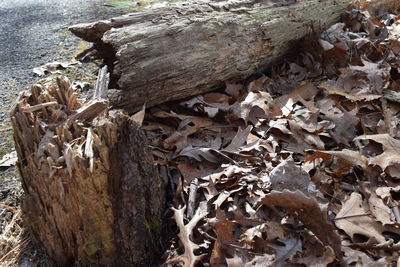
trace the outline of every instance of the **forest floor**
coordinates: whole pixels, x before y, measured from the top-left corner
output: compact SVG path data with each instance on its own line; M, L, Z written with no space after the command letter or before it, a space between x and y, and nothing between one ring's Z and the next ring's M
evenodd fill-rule
M400 172L400 117L400 14L373 14L364 9L345 12L341 22L308 37L300 44L303 52L279 65L274 66L268 73L261 73L242 83L228 84L224 88L183 101L163 104L146 110L142 128L146 131L155 160L164 179L168 181L169 205L167 227L172 239L163 257L168 264L216 266L325 266L329 264L367 266L396 266L400 261L398 251L400 247L400 188L399 184ZM21 233L18 200L21 194L14 170L7 170L4 175L4 198L0 199L4 216L13 229L3 228L1 244L3 253L27 244L20 236L6 236L7 233ZM78 80L77 87L84 87L83 76L90 84L95 74L82 74L80 64L60 66L71 70L72 80ZM65 55L70 55L79 43L66 34L60 42L69 44ZM25 77L33 66L25 65L20 71L6 77ZM32 79L21 85L13 78L17 88L24 88ZM56 60L50 56L38 65ZM73 22L89 21L88 17L81 17ZM15 238L16 243L6 242L4 238ZM189 232L190 236L178 235L178 231ZM8 60L9 54L1 54L0 59ZM52 66L36 70L37 74ZM44 48L43 58L50 52ZM29 265L29 256L22 259Z
M400 14L374 14L367 4L345 12L340 23L311 34L300 43L297 51L302 51L293 58L286 58L283 64L275 65L268 73L260 73L247 81L237 84L227 83L224 88L183 101L163 104L147 110L142 128L146 130L155 159L165 180L169 180L170 206L169 217L172 225L176 225L170 249L165 253L166 263L188 266L303 266L399 266L400 230L400 140Z

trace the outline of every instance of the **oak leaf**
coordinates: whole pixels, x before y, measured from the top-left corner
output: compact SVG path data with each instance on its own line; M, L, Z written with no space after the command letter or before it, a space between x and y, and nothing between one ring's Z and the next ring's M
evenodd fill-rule
M175 221L180 231L178 235L181 242L184 248L184 253L181 255L168 260L167 259L167 263L183 263L183 267L194 267L196 263L202 259L206 254L199 255L195 255L194 252L196 249L200 248L198 244L194 243L191 239L192 234L193 230L200 221L208 214L206 201L201 202L192 219L186 224L184 224L184 212L186 208L176 209L173 208Z
M388 174L393 177L400 178L400 141L392 137L388 134L379 134L375 135L367 135L359 136L353 140L372 140L382 145L384 152L381 154L371 158L369 158L369 164L378 166Z
M341 229L345 232L354 240L356 234L362 235L371 238L375 238L377 242L381 243L385 242L385 238L382 234L384 227L379 223L374 220L371 216L368 205L362 198L361 194L353 192L350 196L344 203L340 211L336 216L335 221L336 226Z
M293 191L286 190L280 191L274 191L274 190L265 196L260 202L260 204L277 206L283 208L296 215L310 231L311 231L326 245L331 247L334 251L337 258L341 258L340 238L336 232L333 226L329 221L327 215L327 205L318 202L315 197L306 195L306 194L299 190Z
M285 265L285 261L290 259L298 253L302 251L301 243L302 245L301 239L291 238L284 240L278 240L285 245L284 246L270 245L275 251L275 255L268 254L261 256L257 256L250 262L245 265L245 267L252 267L275 266L280 267Z

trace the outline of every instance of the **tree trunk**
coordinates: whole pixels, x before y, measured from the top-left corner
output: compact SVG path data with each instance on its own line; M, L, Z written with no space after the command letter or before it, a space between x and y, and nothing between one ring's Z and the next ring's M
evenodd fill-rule
M240 1L205 1L176 3L166 7L158 8L98 22L73 26L70 29L74 34L88 41L95 42L108 60L112 62L113 74L121 90L110 90L111 103L115 106L123 108L131 112L136 111L142 107L144 103L149 107L166 101L180 99L209 91L223 84L224 81L237 81L265 68L296 47L297 42L307 34L313 25L317 30L321 25L328 26L339 20L340 15L353 0L244 0ZM372 0L370 5L377 7L392 7L397 4L399 0Z
M108 111L108 103L103 97L106 93L109 76L104 68L100 73L93 99L86 104L80 102L69 81L65 78L58 78L56 84L44 89L41 85L32 85L31 92L20 95L11 113L16 148L19 160L18 165L25 194L22 207L25 222L32 235L61 266L70 266L75 264L83 266L137 266L149 264L149 259L154 259L160 244L160 232L162 213L164 206L164 187L155 169L152 157L146 145L146 138L139 126L121 111Z

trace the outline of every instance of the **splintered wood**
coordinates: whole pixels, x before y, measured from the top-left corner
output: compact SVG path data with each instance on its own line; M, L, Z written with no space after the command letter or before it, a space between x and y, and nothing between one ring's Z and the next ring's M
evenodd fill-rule
M87 104L80 101L77 93L66 78L57 78L56 83L46 88L40 85L32 86L30 92L22 93L18 98L11 112L16 150L19 158L18 166L25 194L22 207L26 223L32 235L60 265L67 266L74 264L115 264L119 266L129 264L144 264L157 250L156 240L159 236L161 218L164 202L163 185L154 167L152 156L148 150L145 136L139 126L122 111L108 111L108 103L105 98L109 77L106 68L100 71L93 98Z

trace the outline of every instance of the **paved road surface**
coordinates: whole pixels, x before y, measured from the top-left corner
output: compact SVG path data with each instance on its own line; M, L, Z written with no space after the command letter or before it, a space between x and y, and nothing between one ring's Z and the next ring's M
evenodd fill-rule
M8 115L8 108L19 92L37 79L32 72L32 68L56 60L63 61L72 59L72 53L77 50L77 44L81 41L67 31L68 26L82 22L89 22L121 14L123 10L114 9L103 5L105 0L0 0L0 158L5 154L11 151L13 146L12 137ZM6 170L0 170L0 202L13 207L18 208L22 191L14 167ZM15 214L7 210L0 218L0 234ZM16 244L9 244L8 247L12 247Z
M68 32L67 28L71 25L82 22L88 22L117 15L124 11L104 6L105 0L0 0L0 158L4 153L6 140L1 131L9 126L8 118L8 108L20 90L25 88L37 78L32 72L32 68L47 63L57 60L71 60L72 53L77 50L78 39Z
M8 91L15 92L17 88L25 86L34 79L31 69L36 66L56 60L68 58L71 52L79 40L67 32L68 26L81 22L87 22L108 17L118 14L118 10L103 5L104 0L0 0L0 95L7 95Z

